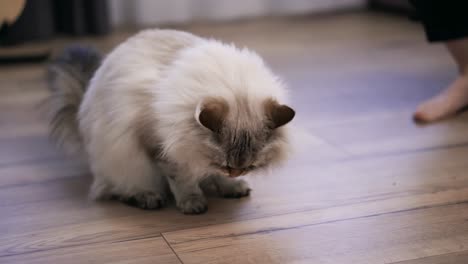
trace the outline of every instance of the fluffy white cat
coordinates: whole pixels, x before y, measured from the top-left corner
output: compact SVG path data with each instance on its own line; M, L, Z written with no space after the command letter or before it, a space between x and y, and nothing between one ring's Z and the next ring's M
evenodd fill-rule
M285 87L269 69L258 55L248 49L241 49L210 39L206 39L184 32L158 29L143 31L125 41L102 59L96 51L90 48L74 46L67 49L49 66L49 77L51 92L51 134L69 150L86 154L94 179L90 192L93 198L116 198L146 209L158 208L164 205L171 192L178 207L183 213L202 213L208 208L202 187L212 183L223 197L240 197L249 195L250 190L245 180L238 180L239 176L275 165L284 159L290 143L286 124L293 119L295 112L288 106Z

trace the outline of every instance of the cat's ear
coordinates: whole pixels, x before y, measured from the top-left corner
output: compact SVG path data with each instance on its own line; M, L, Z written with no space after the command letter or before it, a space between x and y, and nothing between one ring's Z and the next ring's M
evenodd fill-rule
M195 117L198 123L214 132L219 132L221 129L227 115L229 109L227 103L224 99L218 98L208 98L199 103L195 113Z
M293 119L295 115L295 111L293 109L286 105L280 105L276 100L270 99L265 102L264 106L265 108L265 112L268 119L270 122L272 130L273 129L280 127L288 123Z

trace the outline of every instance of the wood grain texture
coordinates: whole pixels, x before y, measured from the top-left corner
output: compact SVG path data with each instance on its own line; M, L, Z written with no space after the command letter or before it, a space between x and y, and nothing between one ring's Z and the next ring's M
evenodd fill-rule
M422 258L413 260L404 261L392 263L393 264L454 264L465 263L468 259L468 251L462 251L460 252L450 253L427 257Z
M231 200L210 199L210 212L205 215L190 217L182 215L171 207L160 211L143 211L115 203L94 204L85 202L87 182L80 183L79 177L49 182L8 188L0 197L11 204L3 207L4 213L0 228L8 234L0 243L0 251L28 252L28 247L20 246L25 243L35 243L44 250L66 244L76 245L93 242L106 241L125 237L135 239L176 229L278 215L292 214L292 219L286 218L285 223L293 223L304 214L314 218L318 215L330 214L330 220L336 220L342 217L359 217L381 213L439 205L459 203L468 199L468 178L464 174L468 165L465 158L468 154L468 148L461 147L452 149L375 158L332 162L325 164L291 167L281 173L273 175L264 183L264 177L251 180L254 188L251 199ZM295 174L293 182L287 177L287 173ZM17 216L27 214L27 218L21 219ZM56 192L49 193L50 188L56 189ZM11 249L12 243L17 245ZM78 235L75 230L81 230Z
M404 211L393 213L314 223L305 221L300 224L286 227L274 227L270 226L277 224L275 219L265 218L259 221L256 230L238 233L242 226L256 226L243 222L203 228L211 230L212 235L208 237L200 237L196 235L199 229L194 229L195 234L188 231L182 231L178 234L187 242L173 242L167 233L168 239L175 251L184 263L390 263L405 260L415 259L465 250L468 244L468 224L466 220L468 209L466 204L456 205ZM291 215L290 220L299 218Z
M114 202L93 202L87 200L87 191L92 177L85 162L64 155L48 139L46 122L39 106L48 94L44 77L44 65L21 65L0 67L0 263L181 263L188 263L466 263L468 244L468 206L468 114L463 114L449 120L428 126L418 126L411 122L411 113L419 102L440 90L457 72L445 49L440 46L426 44L421 27L404 18L361 12L313 17L271 18L225 24L202 24L178 27L204 36L217 38L256 50L290 86L293 105L298 115L293 123L307 136L296 139L302 148L285 167L269 174L246 178L254 188L250 198L231 200L209 197L209 209L205 215L185 216L177 211L173 204L161 210L145 211ZM108 50L135 32L119 32L106 38L60 39L48 44L57 52L71 41L92 43L104 50Z
M29 263L33 264L66 263L75 263L79 264L84 263L91 263L102 264L107 263L112 264L117 263L121 264L134 263L181 263L170 248L160 236L155 238L142 239L135 241L116 241L111 243L93 244L75 247L66 247L45 251L33 252L28 254L7 256L1 259L2 263Z

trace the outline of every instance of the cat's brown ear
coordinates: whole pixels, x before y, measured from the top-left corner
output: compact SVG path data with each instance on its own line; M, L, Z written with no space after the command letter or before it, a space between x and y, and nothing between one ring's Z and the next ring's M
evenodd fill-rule
M228 111L228 105L226 101L222 99L218 98L209 98L200 103L197 109L196 114L196 118L201 125L209 129L214 132L219 132L227 115Z
M295 111L293 109L286 105L281 105L276 101L272 99L270 99L265 102L265 112L267 116L267 117L271 123L273 129L280 127L288 123L293 119L295 115Z

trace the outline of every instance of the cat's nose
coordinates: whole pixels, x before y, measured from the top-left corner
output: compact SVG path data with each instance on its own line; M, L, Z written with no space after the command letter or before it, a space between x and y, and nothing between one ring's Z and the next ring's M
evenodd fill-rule
M229 176L232 177L237 177L241 175L245 172L245 169L233 168L228 168Z
M231 177L237 177L246 174L246 173L248 170L248 168L242 168L236 167L236 168L228 166L224 167L223 166L222 170Z

